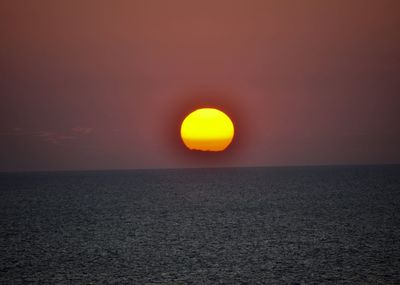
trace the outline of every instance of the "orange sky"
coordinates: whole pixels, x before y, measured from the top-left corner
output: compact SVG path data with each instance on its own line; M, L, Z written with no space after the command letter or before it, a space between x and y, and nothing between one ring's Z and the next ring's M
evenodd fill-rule
M0 171L28 170L139 168L218 166L400 163L400 64L400 1L394 1L180 1L145 0L141 1L9 1L0 2ZM179 128L181 117L197 107L218 107L233 115L237 137L229 151L216 157L200 157L187 152L180 143Z

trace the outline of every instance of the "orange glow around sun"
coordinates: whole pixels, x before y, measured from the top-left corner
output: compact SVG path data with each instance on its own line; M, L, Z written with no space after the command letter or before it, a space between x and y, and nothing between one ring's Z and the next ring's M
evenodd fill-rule
M201 108L203 109L198 109L187 116L182 123L181 128L181 137L184 143L189 150L212 151L223 151L229 146L234 136L234 126L230 118L223 112L214 108Z

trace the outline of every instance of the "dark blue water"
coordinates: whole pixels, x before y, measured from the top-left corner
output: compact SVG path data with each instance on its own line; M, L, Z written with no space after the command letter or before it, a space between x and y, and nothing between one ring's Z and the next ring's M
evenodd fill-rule
M400 284L400 166L372 166L363 167L246 168L226 169L170 170L0 174L0 283L84 283L185 284L189 283L204 284L288 284L304 283Z

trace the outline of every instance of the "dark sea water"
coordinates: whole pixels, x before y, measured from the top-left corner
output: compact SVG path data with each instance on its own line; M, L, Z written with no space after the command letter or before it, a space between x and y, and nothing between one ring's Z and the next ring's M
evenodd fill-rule
M400 284L400 166L370 166L366 167L314 167L159 170L0 174L0 283L66 283L196 284Z

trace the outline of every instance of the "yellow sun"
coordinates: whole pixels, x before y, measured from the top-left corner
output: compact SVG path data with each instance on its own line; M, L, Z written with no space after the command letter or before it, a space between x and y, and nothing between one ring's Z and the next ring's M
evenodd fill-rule
M203 109L198 109L187 116L182 123L181 128L181 137L185 145L191 150L212 151L222 151L226 149L232 141L234 134L234 126L230 118L223 112L214 108L201 108Z

